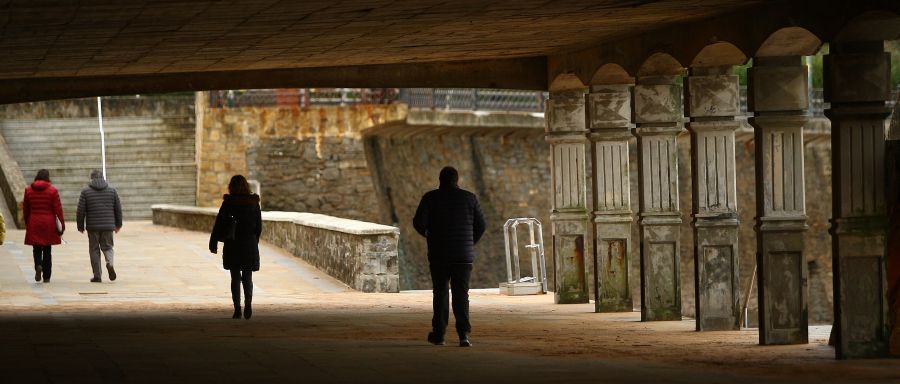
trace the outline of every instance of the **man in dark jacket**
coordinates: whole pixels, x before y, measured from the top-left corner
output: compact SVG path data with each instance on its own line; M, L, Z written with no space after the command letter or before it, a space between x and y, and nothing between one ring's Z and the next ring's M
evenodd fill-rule
M90 173L91 183L81 191L77 209L77 230L82 233L87 229L89 240L89 251L93 274L92 282L101 282L100 253L104 254L106 261L106 266L110 280L114 281L116 277L114 266L113 233L118 233L122 226L122 213L121 204L116 190L108 185L100 171L94 170Z
M414 226L417 232L427 238L429 265L433 283L433 309L432 330L426 339L432 344L443 345L449 315L448 300L448 284L452 293L452 306L461 347L471 346L469 335L470 331L468 289L475 254L474 247L485 231L485 223L482 210L475 195L458 187L458 171L449 166L442 169L439 176L440 184L439 189L428 192L422 197L414 218Z

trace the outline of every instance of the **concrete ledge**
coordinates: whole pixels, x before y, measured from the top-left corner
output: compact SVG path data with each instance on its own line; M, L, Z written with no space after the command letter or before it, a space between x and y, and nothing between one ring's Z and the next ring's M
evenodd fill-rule
M410 108L405 122L410 125L427 125L473 127L507 127L545 129L544 113L481 111L435 110L419 108Z
M311 213L271 211L261 213L264 222L262 238L267 241L288 251L357 290L365 292L399 292L398 242L399 238L399 229L395 227ZM152 206L154 224L163 225L198 231L211 232L218 209L175 205L159 204Z

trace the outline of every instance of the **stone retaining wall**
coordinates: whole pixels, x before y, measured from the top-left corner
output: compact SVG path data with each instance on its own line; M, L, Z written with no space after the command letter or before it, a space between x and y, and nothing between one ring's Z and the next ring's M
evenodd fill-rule
M365 292L399 292L398 248L399 228L311 213L276 212L263 212L263 228L262 239L288 251L357 290ZM168 205L153 205L153 224L206 232L211 232L218 209Z
M402 120L406 115L406 108L402 104L298 107L262 107L216 108L203 105L208 98L203 92L198 95L198 185L197 206L218 206L231 175L242 174L260 183L262 208L269 210L311 212L367 221L378 221L378 205L372 201L375 194L360 135L360 130L389 121Z
M470 282L472 288L495 287L507 278L502 224L511 217L538 217L544 224L544 242L546 249L550 246L549 205L545 190L550 188L548 152L543 137L543 119L520 114L492 114L492 121L471 121L472 113L448 113L410 110L409 122L384 125L365 131L366 149L382 215L380 222L398 226L403 236L401 247L402 289L430 289L431 283L428 267L426 240L413 229L412 219L423 193L438 187L438 175L441 168L450 164L459 170L461 187L474 193L479 199L487 222L486 232L476 248L476 258ZM533 276L528 257L523 254L523 276ZM552 274L552 256L546 251L548 275Z

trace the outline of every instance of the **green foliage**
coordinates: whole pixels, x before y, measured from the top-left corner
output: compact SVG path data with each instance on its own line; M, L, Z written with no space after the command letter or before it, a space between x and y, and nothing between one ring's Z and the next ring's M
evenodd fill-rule
M824 87L823 72L823 56L829 52L829 47L827 43L825 43L816 54L812 56L811 63L811 67L809 68L812 78L812 84L813 88L820 89Z
M891 54L891 84L892 88L897 88L900 84L900 40L894 40L890 41L887 41L885 45L886 51Z
M752 67L753 63L753 59L749 59L744 65L734 66L734 74L738 75L739 81L740 86L747 86L747 72L748 68Z

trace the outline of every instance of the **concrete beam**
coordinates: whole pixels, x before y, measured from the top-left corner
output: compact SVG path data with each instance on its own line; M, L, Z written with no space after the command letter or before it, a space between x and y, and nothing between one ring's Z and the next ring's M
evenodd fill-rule
M378 65L234 71L81 77L14 79L0 80L0 104L96 96L226 89L331 87L433 87L494 88L544 90L548 84L545 56L511 59Z

